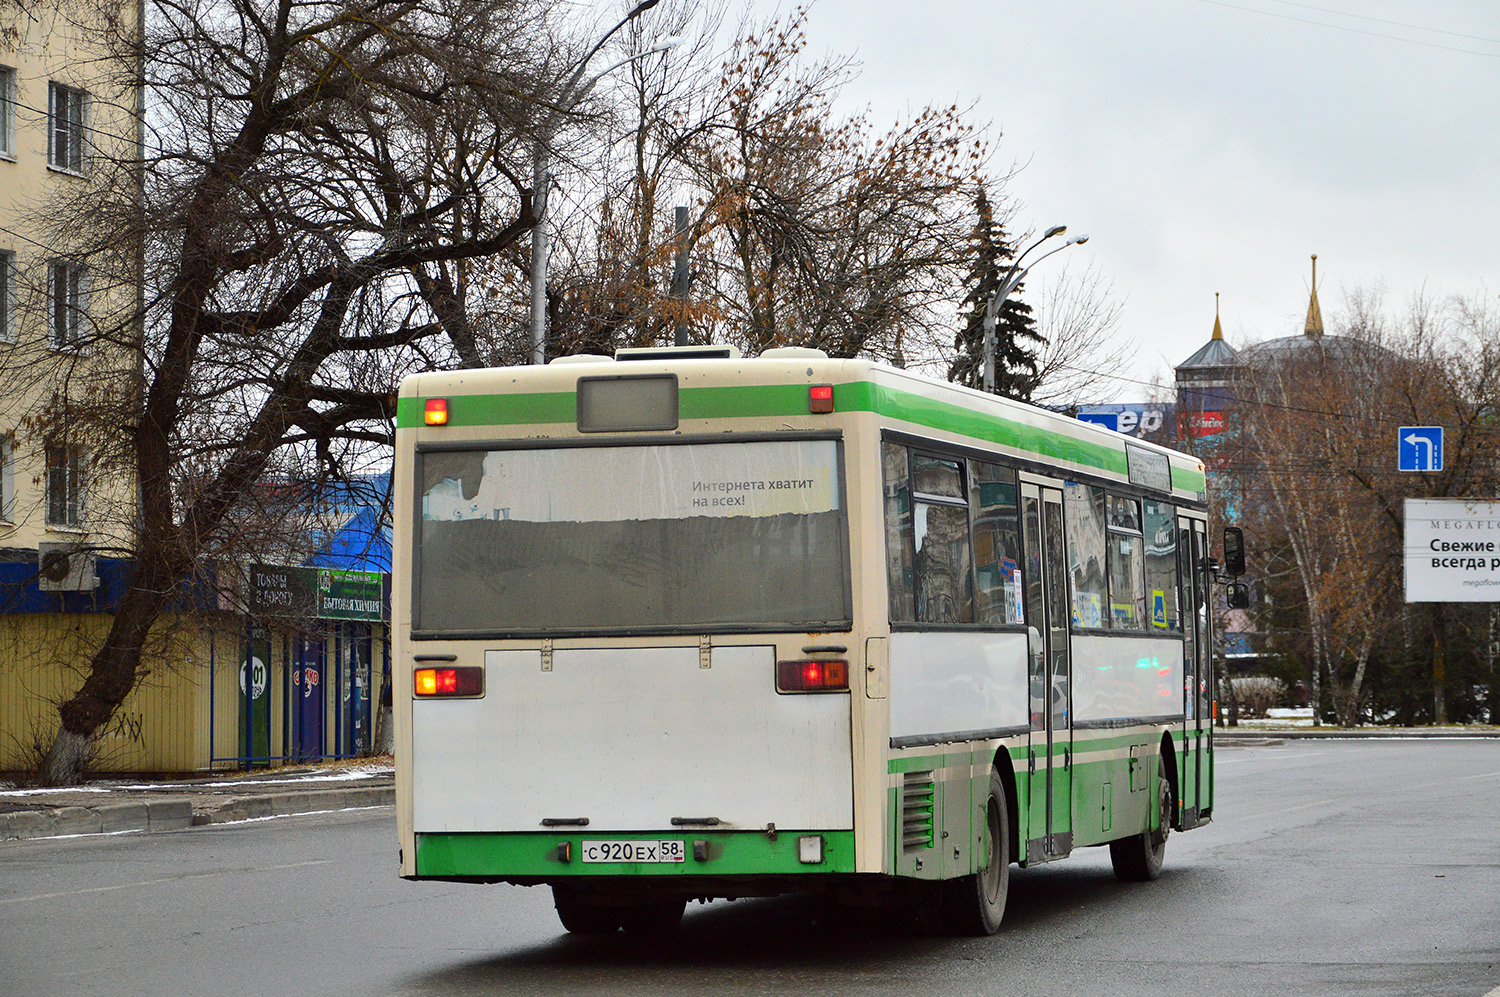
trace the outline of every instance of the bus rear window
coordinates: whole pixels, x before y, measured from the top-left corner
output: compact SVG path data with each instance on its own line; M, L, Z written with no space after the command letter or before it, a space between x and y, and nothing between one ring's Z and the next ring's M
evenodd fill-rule
M847 630L851 619L847 530L841 497L839 445L830 439L728 443L434 451L419 454L419 517L415 548L414 631L429 634L574 633L748 629Z

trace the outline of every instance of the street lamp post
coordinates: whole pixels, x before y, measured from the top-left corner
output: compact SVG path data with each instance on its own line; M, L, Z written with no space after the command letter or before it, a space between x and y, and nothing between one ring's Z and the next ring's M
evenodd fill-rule
M983 323L983 390L988 393L994 393L996 374L996 332L998 321L998 313L1004 301L1024 280L1030 269L1047 257L1069 246L1086 242L1089 237L1085 234L1072 237L1045 253L1023 269L1019 267L1027 255L1048 239L1066 232L1066 225L1057 225L1048 229L1016 258L1002 279L999 286L987 301Z
M563 119L590 91L600 78L632 62L674 47L681 43L681 38L669 37L641 52L621 60L583 81L583 76L590 60L618 30L645 11L656 5L661 0L643 0L618 23L601 37L584 56L540 127L534 149L533 166L533 207L535 222L532 231L530 326L532 363L545 364L546 310L546 289L550 246L547 222L548 189L550 184L550 148L557 128Z

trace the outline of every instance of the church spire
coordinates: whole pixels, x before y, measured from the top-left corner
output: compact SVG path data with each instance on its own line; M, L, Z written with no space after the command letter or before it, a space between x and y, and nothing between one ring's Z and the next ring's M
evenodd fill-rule
M1223 340L1224 336L1222 330L1219 313L1219 292L1215 292L1216 305L1215 320L1211 339L1216 340Z
M1312 254L1312 285L1304 333L1308 338L1319 339L1324 335L1323 322L1317 296L1316 254Z

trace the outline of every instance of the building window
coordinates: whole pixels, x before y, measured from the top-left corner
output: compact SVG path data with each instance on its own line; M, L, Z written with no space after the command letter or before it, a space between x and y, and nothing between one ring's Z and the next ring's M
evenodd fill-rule
M49 113L49 163L55 167L80 173L84 167L84 148L83 135L85 115L85 92L52 82L50 86Z
M14 482L12 451L12 438L7 435L0 435L0 521L13 522Z
M0 342L13 342L15 333L14 318L15 305L14 296L15 274L15 256L13 252L0 249Z
M86 467L85 457L81 449L60 444L48 444L45 449L47 504L47 525L74 527L82 525Z
M0 156L11 157L15 156L15 121L16 73L13 68L0 66Z
M53 348L59 349L78 348L85 331L84 320L87 310L87 276L83 264L55 260L49 266L49 315Z

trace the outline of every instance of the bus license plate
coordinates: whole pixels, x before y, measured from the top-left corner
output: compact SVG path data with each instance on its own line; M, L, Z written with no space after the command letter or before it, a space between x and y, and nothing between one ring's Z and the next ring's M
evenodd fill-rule
M581 855L583 863L681 863L685 861L685 842L681 840L586 840L581 842Z

